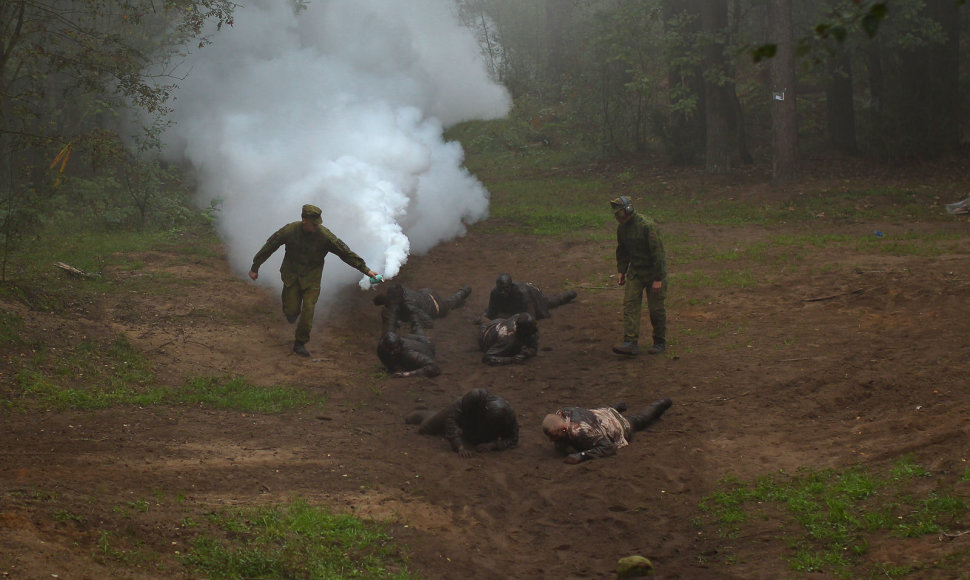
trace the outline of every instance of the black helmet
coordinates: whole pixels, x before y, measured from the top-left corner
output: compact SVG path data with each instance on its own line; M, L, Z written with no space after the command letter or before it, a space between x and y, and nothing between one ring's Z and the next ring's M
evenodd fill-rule
M509 274L503 273L497 277L496 282L496 287L500 289L506 289L511 287L513 282Z

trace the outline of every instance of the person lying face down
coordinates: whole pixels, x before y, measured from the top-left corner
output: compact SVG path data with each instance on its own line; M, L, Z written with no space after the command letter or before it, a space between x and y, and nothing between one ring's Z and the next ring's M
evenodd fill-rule
M510 317L492 320L482 319L479 325L479 347L485 353L482 360L485 364L494 365L501 365L521 362L528 358L536 356L538 349L538 326L536 320L529 313L521 312Z
M543 432L559 452L565 454L565 463L574 464L596 458L615 455L618 449L628 445L634 433L644 429L663 414L673 404L670 398L662 398L638 413L624 417L621 413L627 408L624 404L618 404L608 407L589 409L577 407L564 407L551 414L546 415L542 423Z
M383 306L381 313L384 332L398 332L401 326L408 326L411 333L422 333L424 328L433 328L435 319L445 318L451 310L463 306L472 290L469 286L462 287L447 299L442 299L437 292L429 288L412 290L398 283L393 283L388 286L385 292L374 297L374 305Z
M413 412L405 418L405 423L419 425L418 433L430 435L443 435L450 443L453 451L466 458L472 456L473 452L498 451L514 447L518 445L519 429L516 415L507 401L485 389L473 389L447 407L439 411L422 410Z
M386 369L393 377L402 377L417 376L434 377L440 375L441 371L436 361L434 346L430 338L424 335L412 334L402 336L394 332L385 332L378 341L377 352L379 358Z
M569 291L555 294L547 297L535 284L524 282L514 282L508 273L502 273L497 277L495 286L490 293L488 306L482 316L487 319L508 317L520 312L527 312L537 320L549 318L551 309L572 301L577 297L577 291Z

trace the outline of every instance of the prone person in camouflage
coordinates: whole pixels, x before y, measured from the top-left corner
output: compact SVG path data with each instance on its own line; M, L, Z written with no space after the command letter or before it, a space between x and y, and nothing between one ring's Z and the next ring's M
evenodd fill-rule
M576 291L569 291L552 295L548 297L534 284L525 282L513 282L509 274L503 273L497 277L495 286L490 293L488 306L483 314L483 318L490 319L508 317L521 312L528 312L534 319L538 320L550 317L550 309L557 307L572 301L577 297Z
M655 224L634 210L631 199L622 195L610 202L617 223L617 237L616 260L619 286L625 286L623 304L623 342L612 349L615 353L634 357L639 352L638 343L640 331L643 294L647 295L648 312L652 326L652 344L647 354L660 354L666 349L666 318L665 301L667 294L667 276L665 251Z
M441 372L435 358L435 348L430 338L422 334L399 335L395 332L385 332L381 337L378 343L377 352L379 358L389 373L396 377L422 376L429 377L438 376Z
M502 365L522 362L528 358L536 356L538 351L538 325L534 317L526 312L521 312L508 318L501 318L493 320L480 319L479 328L479 347L485 353L482 360L485 364L494 365Z
M634 433L643 429L661 416L673 403L668 397L657 401L637 414L624 417L621 413L627 408L624 404L617 404L610 407L590 409L575 407L566 407L546 416L542 423L543 432L555 445L557 451L566 454L564 462L568 464L575 464L591 459L615 455L618 449L627 446Z
M504 399L484 389L473 389L447 407L437 412L427 410L411 412L405 419L406 424L419 424L418 433L430 435L443 435L450 443L453 451L457 452L463 458L471 457L473 451L500 451L518 446L519 428L516 416L509 403Z
M285 246L285 253L280 269L281 277L284 285L281 296L283 312L290 323L297 322L293 351L300 356L310 356L305 347L312 327L315 305L319 297L322 274L325 258L328 253L333 253L351 267L372 278L379 275L367 266L364 260L352 251L328 229L322 226L321 208L307 204L302 207L301 220L286 225L271 235L254 257L249 276L252 280L257 280L259 267L281 246Z
M431 288L424 288L414 291L398 283L393 283L387 287L385 292L374 297L374 305L383 306L381 313L384 332L397 332L402 325L409 325L411 333L422 333L424 328L433 328L434 320L446 317L450 311L463 305L473 289L469 287L463 287L450 297L444 300Z

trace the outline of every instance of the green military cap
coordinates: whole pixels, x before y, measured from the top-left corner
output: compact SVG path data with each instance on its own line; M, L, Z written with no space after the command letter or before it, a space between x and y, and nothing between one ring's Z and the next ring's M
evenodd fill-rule
M302 208L301 218L306 218L315 223L319 225L322 224L322 216L321 218L322 211L319 207L309 204L305 204Z

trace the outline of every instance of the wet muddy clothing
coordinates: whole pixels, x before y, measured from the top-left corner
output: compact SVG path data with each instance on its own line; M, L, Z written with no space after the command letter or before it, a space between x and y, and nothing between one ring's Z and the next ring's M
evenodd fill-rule
M494 287L490 294L488 307L482 316L489 319L508 317L521 312L527 312L537 320L549 318L551 309L567 303L574 299L577 295L575 291L570 291L556 294L548 297L534 284L525 282L512 282L508 288Z
M482 360L485 364L500 365L520 362L528 358L536 356L538 349L538 328L535 320L530 314L523 312L510 317L483 321L479 325L479 347L485 354Z
M284 286L281 295L283 312L290 321L298 321L294 339L302 343L307 343L312 328L315 305L319 297L321 280L326 254L333 253L348 265L366 275L369 269L364 260L352 251L327 228L320 226L314 232L306 232L299 221L286 225L270 236L264 245L254 257L251 270L258 273L259 267L281 246L285 246L285 253L280 269L281 277Z
M415 291L398 284L390 286L385 293L374 298L374 304L384 306L381 313L383 330L397 332L401 326L407 327L411 332L420 333L426 328L433 328L434 320L446 317L450 311L463 305L466 299L471 293L471 287L460 288L453 296L443 300L438 293L429 288L423 288Z
M430 435L443 435L450 443L453 451L460 452L464 449L480 448L478 450L503 450L517 446L519 437L519 429L515 413L506 400L484 389L473 389L457 400L451 405L439 411L424 411L409 415L407 422L420 425L418 433Z
M435 349L431 339L423 335L411 334L402 336L395 333L385 333L378 342L377 355L389 373L405 373L409 376L414 375L430 377L438 376L441 372L435 358Z
M566 433L562 438L555 441L555 448L562 453L575 455L579 461L616 455L617 450L628 445L636 431L644 429L663 414L673 404L669 398L662 398L640 412L624 417L615 406L591 409L576 407L567 407L557 410L554 414L562 418L566 424ZM618 404L622 410L626 407Z
M652 327L653 344L664 344L666 335L666 318L665 301L667 293L667 276L665 251L655 224L635 211L625 223L618 224L616 256L617 272L625 275L623 311L624 341L635 343L639 340L643 294L647 294L648 310ZM663 283L658 293L652 290L652 286L655 281Z
M565 407L554 412L566 421L567 425L566 437L555 442L556 449L564 453L583 452L590 458L611 456L616 454L617 450L628 445L633 432L629 421L618 411L611 407L591 409L575 407Z

